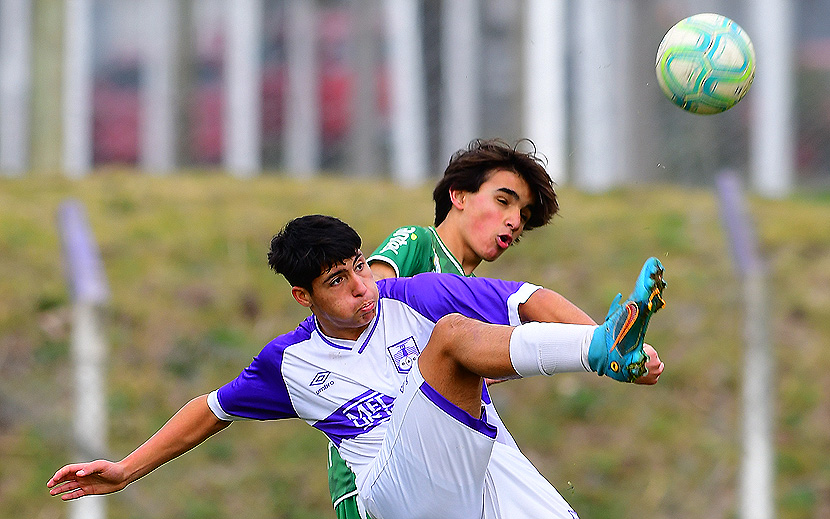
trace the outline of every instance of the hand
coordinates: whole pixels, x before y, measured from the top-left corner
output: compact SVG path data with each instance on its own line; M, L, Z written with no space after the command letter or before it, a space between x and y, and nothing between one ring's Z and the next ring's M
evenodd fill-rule
M648 344L644 343L643 348L644 353L648 356L648 360L645 365L647 370L648 370L646 374L634 380L634 384L653 385L657 383L660 375L664 369L664 363L660 360L659 356L654 348Z
M58 470L52 478L47 482L47 486L50 490L50 495L58 496L65 501L76 499L87 495L108 494L123 489L128 483L126 474L119 464L104 460L99 460L91 462L66 465Z

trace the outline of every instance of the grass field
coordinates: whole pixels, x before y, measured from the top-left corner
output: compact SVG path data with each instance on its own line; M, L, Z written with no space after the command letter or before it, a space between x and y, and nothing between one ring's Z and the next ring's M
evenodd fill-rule
M318 212L340 216L361 232L367 252L399 224L431 224L430 188L404 189L386 182L326 178L304 183L271 176L245 181L204 173L154 179L129 173L108 173L73 182L61 179L0 180L0 504L0 518L65 518L68 506L48 496L44 483L61 464L76 460L72 447L72 376L69 346L70 303L62 270L55 212L68 196L83 201L102 252L112 296L104 310L109 346L109 456L118 460L154 432L189 398L209 391L235 376L269 339L293 326L307 314L290 297L286 282L269 271L264 257L270 237L291 217ZM551 225L531 232L499 262L481 266L480 275L528 280L557 290L600 320L617 291L627 292L645 257L657 255L667 268L666 308L654 317L648 337L667 365L658 387L627 386L586 374L505 383L492 389L500 412L528 456L584 518L737 518L742 340L741 284L735 275L712 191L643 185L600 196L559 188L562 212ZM769 327L776 354L776 503L781 519L830 517L830 219L830 195L803 194L784 201L749 200L769 269ZM325 477L325 438L299 421L279 423L238 423L190 453L107 499L111 517L128 518L332 518Z

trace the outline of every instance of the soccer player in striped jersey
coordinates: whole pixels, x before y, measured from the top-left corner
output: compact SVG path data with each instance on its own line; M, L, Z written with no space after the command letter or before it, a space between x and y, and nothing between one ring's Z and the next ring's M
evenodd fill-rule
M482 378L524 377L590 371L625 382L656 384L664 365L643 351L643 340L651 315L663 306L663 267L655 257L647 260L627 301L614 300L603 325L562 324L575 320L575 307L555 292L528 283L427 273L413 277L375 281L360 249L361 239L353 229L336 218L314 215L293 219L272 239L268 264L289 281L293 298L312 313L294 330L272 340L234 380L185 404L156 434L119 462L100 460L63 466L47 483L51 494L66 500L117 491L192 448L239 419L274 420L298 417L328 436L356 474L360 517L378 519L531 517L573 519L577 514L522 454L499 418Z

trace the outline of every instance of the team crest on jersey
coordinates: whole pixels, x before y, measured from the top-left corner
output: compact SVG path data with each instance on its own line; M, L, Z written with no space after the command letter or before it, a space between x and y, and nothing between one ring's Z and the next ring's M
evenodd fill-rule
M388 347L387 349L398 372L404 374L409 373L413 363L418 359L420 352L413 336L406 339Z

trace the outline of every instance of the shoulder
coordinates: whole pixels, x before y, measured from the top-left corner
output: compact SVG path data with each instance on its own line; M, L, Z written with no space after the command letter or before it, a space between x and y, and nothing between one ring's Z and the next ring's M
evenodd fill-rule
M396 299L403 302L423 315L435 320L448 313L456 312L487 322L503 324L519 324L518 305L524 302L537 287L529 283L477 277L464 277L456 274L444 273L422 273L409 278L397 278L378 281L381 297Z
M313 316L309 316L303 321L293 330L283 334L271 340L261 351L258 357L265 359L270 359L274 360L281 359L286 349L295 345L306 342L310 339L315 328Z
M431 235L427 227L417 226L404 226L398 228L387 236L382 245L375 253L378 254L388 251L395 251L401 247L409 244L413 244L421 240L425 240L430 241Z
M433 247L432 242L432 236L427 227L417 226L405 226L397 229L387 237L384 241L367 259L370 264L376 261L382 261L392 266L398 276L410 276L416 273L430 270L431 260Z
M497 279L476 277L466 277L450 273L425 272L409 277L383 279L378 281L380 296L410 302L424 303L428 305L436 304L440 301L448 301L465 304L472 301L489 299L502 300L521 290L525 286L534 286L523 282L507 281Z

